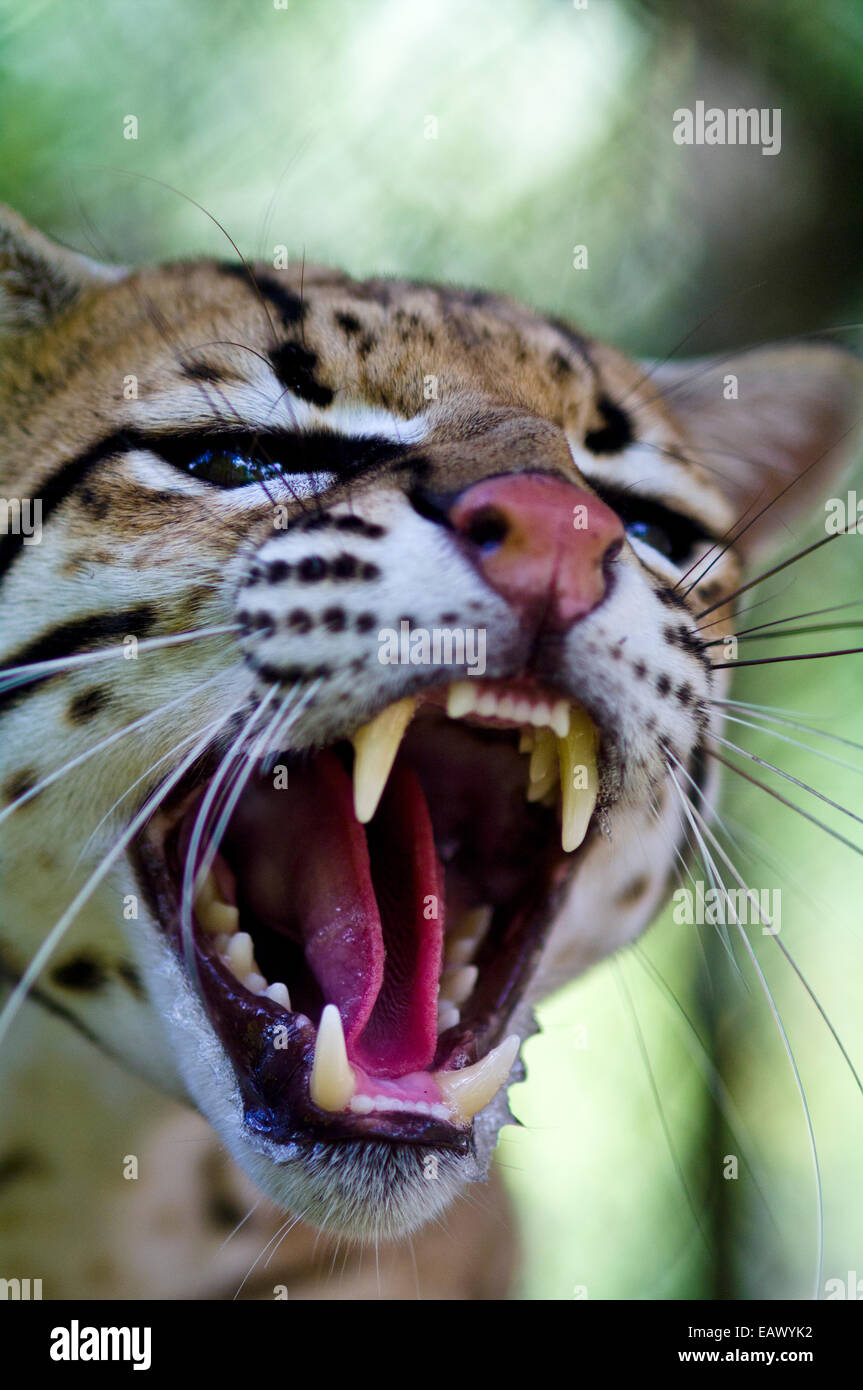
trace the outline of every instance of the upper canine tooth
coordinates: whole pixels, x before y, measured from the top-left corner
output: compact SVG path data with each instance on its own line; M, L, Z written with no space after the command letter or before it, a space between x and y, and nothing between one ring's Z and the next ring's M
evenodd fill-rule
M205 907L215 900L222 900L214 873L210 870L205 877L195 889L194 903L197 910Z
M573 709L570 730L566 737L558 740L561 788L561 841L564 852L572 852L582 843L596 803L598 788L595 728L586 711ZM576 786L576 775L585 784Z
M520 1043L518 1035L512 1034L477 1063L456 1071L441 1071L434 1073L434 1078L445 1101L454 1115L461 1123L466 1124L487 1105L507 1079L518 1052Z
M232 935L238 930L239 912L236 907L221 901L213 900L202 906L199 898L195 903L197 917L200 924L205 931L211 934L225 934Z
M376 810L397 754L402 738L416 706L416 700L411 697L396 702L385 709L374 719L355 732L351 740L355 750L354 773L353 779L355 814L359 822L366 823L371 820Z
M338 1008L333 1004L327 1004L323 1010L318 1030L310 1082L310 1096L314 1104L325 1111L336 1112L346 1107L356 1091L355 1075L348 1062L343 1027Z
M450 684L447 696L447 714L451 719L459 718L475 710L478 698L478 692L475 685L468 681L461 681Z
M476 983L478 976L478 968L474 965L465 965L447 966L442 973L440 983L440 999L456 1005L462 1005L468 999Z

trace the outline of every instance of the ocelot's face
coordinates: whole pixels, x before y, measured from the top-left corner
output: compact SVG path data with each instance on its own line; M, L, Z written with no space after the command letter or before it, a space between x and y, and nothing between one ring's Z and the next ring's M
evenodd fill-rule
M318 269L279 273L198 263L143 272L91 286L20 344L1 382L4 491L42 500L42 542L4 537L3 664L57 659L58 665L4 695L2 783L6 802L25 799L3 823L4 957L20 975L45 933L75 902L75 911L38 987L116 1053L167 1085L180 1082L260 1184L293 1211L357 1234L401 1234L425 1221L488 1162L535 998L643 930L658 906L685 831L670 784L707 798L704 751L725 672L712 669L739 563L722 540L741 508L719 471L696 461L697 431L680 421L651 374L557 323L496 297L395 281L358 282Z

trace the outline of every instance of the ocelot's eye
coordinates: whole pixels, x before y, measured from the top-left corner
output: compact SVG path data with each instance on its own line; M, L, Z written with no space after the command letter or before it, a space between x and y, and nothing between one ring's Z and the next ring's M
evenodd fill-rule
M677 548L672 537L666 529L655 522L641 519L631 520L625 527L629 536L642 542L667 558L673 560Z
M242 487L280 476L282 470L275 463L230 449L217 446L204 450L184 464L185 470L191 477L225 488Z
M633 490L619 488L592 480L591 484L602 499L617 512L626 529L628 537L649 547L659 555L678 565L685 563L701 542L718 540L699 521L650 497L641 496Z

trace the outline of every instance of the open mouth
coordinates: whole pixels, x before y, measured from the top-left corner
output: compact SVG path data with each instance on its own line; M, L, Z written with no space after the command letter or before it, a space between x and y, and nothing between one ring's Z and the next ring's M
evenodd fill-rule
M584 708L527 682L466 680L392 704L350 737L318 752L273 755L247 779L208 867L199 851L189 872L191 845L209 843L194 833L210 779L200 777L154 817L136 844L135 859L150 904L191 975L237 1076L249 1130L285 1145L349 1138L436 1144L466 1152L473 1119L507 1082L520 1040L506 1029L533 972L558 897L591 826L597 798L599 734ZM194 883L183 929L183 876Z

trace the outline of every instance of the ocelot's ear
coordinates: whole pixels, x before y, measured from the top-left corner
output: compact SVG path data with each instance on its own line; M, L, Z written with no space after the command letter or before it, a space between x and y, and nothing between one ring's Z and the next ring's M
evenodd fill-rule
M794 535L807 520L824 519L824 503L858 449L863 418L863 363L850 352L826 343L807 343L754 349L731 355L651 368L651 381L658 384L668 408L685 428L692 451L706 462L713 479L728 493L740 522L739 550L748 560L790 537L790 527L796 522Z
M122 268L103 265L53 242L28 224L12 210L0 203L0 337L30 330L48 323L70 305L82 291L122 278L127 272Z

